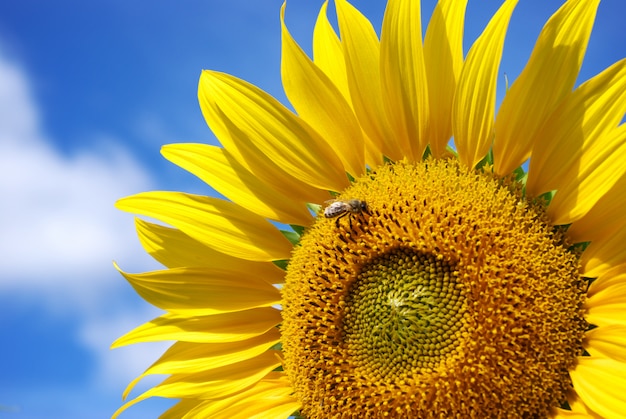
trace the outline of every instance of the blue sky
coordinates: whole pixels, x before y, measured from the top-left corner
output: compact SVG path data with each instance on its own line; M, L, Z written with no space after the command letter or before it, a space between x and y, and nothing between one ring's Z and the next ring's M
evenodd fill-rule
M254 83L285 102L280 82L279 0L249 1L244 0L165 2L104 0L24 0L0 2L0 231L0 334L3 340L0 367L0 419L81 418L107 418L120 405L122 389L157 357L165 345L142 345L110 351L108 347L115 338L160 313L140 300L111 266L114 259L128 272L159 268L142 251L135 236L132 216L114 210L115 199L144 190L160 189L212 194L212 189L159 156L160 145L173 142L216 142L199 112L196 95L198 76L203 68L225 71ZM580 80L585 80L626 55L625 3L621 0L606 0L601 4ZM540 0L521 0L512 20L500 72L513 80L523 67L541 27L560 2ZM293 35L309 51L312 27L321 1L289 0L286 19ZM500 1L469 1L466 34L471 41L479 34ZM122 418L155 418L167 404L154 399L130 408ZM379 29L385 2L357 0L353 1ZM424 15L429 16L434 1L424 1Z

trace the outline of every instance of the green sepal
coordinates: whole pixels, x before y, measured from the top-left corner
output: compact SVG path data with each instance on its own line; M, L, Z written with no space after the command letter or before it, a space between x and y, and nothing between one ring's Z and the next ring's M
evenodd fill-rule
M300 234L294 231L280 230L280 231L294 246L299 244L300 240Z
M423 156L422 154L422 159L423 161L427 159L432 155L432 151L430 145L428 145L424 151Z
M312 203L307 203L306 205L309 210L316 215L318 215L321 213L323 205Z
M294 232L300 236L304 235L305 227L297 225L290 225L290 226L294 231Z
M481 161L476 165L476 169L479 169L484 167L485 166L493 166L493 149L490 149L489 151Z
M524 170L522 166L521 166L516 169L513 172L516 181L521 184L525 187L527 179L527 174Z
M275 260L271 262L283 270L286 270L289 263L289 261L288 259L285 259L281 260Z
M548 207L551 201L556 193L556 190L554 190L545 193L539 196L538 199L543 201L545 207Z

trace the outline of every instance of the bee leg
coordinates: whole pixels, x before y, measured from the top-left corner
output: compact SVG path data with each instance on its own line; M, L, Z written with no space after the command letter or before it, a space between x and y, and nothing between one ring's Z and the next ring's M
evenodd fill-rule
M335 223L337 228L339 228L339 223L341 218L345 217L347 214L347 212L346 212L342 214L337 217Z

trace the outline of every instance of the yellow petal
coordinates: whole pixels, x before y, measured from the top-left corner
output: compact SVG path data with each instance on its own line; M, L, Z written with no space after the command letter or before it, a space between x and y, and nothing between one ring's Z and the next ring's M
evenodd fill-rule
M316 64L330 77L342 93L357 117L365 144L365 164L372 168L384 163L382 147L390 148L385 144L387 140L375 137L371 139L361 120L366 117L363 106L370 106L365 102L362 107L361 117L355 110L352 95L361 95L358 89L352 94L350 89L356 89L354 82L350 88L347 63L349 58L345 56L345 45L339 39L327 17L327 0L320 10L315 28L313 49ZM375 49L378 55L379 44L374 32ZM385 121L373 121L372 123L385 125ZM364 20L363 24L367 27L368 23L364 16L359 17ZM358 15L358 10L353 11ZM365 33L366 37L371 33ZM370 132L376 133L376 130Z
M574 370L570 372L575 391L588 407L605 418L614 418L623 417L624 412L626 412L626 363L619 362L611 359L590 357L578 357L578 364Z
M482 34L476 41L469 52L461 73L453 106L453 127L454 141L461 161L468 167L473 168L488 152L492 144L497 80L499 66L508 25L511 15L518 0L507 0L494 15Z
M590 310L595 309L605 309L611 306L626 306L626 282L619 281L621 282L614 283L610 285L606 285L602 290L594 289L592 294L587 298L586 303L587 306ZM623 314L626 315L626 310Z
M250 339L242 341L222 343L197 343L177 342L173 345L155 362L143 373L129 384L123 394L124 400L139 381L150 374L190 374L224 366L253 358L261 354L280 341L280 332L275 327L266 333Z
M578 181L578 173L588 156L590 147L602 147L607 134L616 128L623 117L626 106L626 60L622 60L586 82L565 98L541 128L534 143L529 166L526 189L530 195L537 196L545 192L562 188L565 184Z
M237 162L269 187L291 197L294 202L304 202L321 203L330 198L328 191L317 188L297 179L283 167L262 152L249 137L249 134L241 130L226 118L213 97L209 96L203 87L205 76L201 76L198 97L201 109L208 125L224 147Z
M258 276L257 272L245 272L237 267L227 267L177 268L138 274L131 274L120 271L140 296L153 305L167 311L184 315L206 315L243 310L259 307L268 307L280 303L280 294L277 288L273 286Z
M140 241L146 251L158 261L168 268L189 267L228 267L243 273L255 272L256 276L270 284L279 284L284 282L285 271L279 268L275 264L268 262L259 262L236 258L210 248L191 238L178 230L150 223L136 217L136 227Z
M174 144L164 146L161 151L165 158L197 176L223 195L237 204L264 217L284 223L306 226L310 225L313 219L306 206L305 202L293 199L293 194L287 195L273 188L248 170L242 165L225 149L204 144Z
M194 399L182 399L177 403L162 414L160 415L158 419L179 419L187 417L186 414L197 406L202 403L202 400Z
M547 210L548 215L554 224L569 224L581 218L621 179L623 179L626 172L626 165L624 159L626 155L626 124L607 134L605 138L600 139L590 146L582 155L579 162L580 167L571 169L565 176L571 181L564 184L558 190Z
M321 7L315 27L313 37L313 48L314 62L332 81L343 96L346 102L354 112L349 85L345 58L342 44L329 21L327 15L327 10L328 0ZM382 153L380 144L370 139L361 126L361 131L364 142L365 152L365 163L371 167L377 166L383 163Z
M271 401L272 406L266 411L262 413L256 412L256 414L252 414L244 417L251 419L281 419L290 416L303 405L292 396L285 396L279 401ZM250 413L255 412L254 407L251 403L247 405L246 404L244 412L248 412Z
M380 45L376 34L370 22L359 11L344 0L336 0L335 4L337 13L351 99L357 119L370 140L379 153L383 153L394 160L402 158L401 150L397 147L392 147L393 139L385 115L385 111L382 100L382 93L380 67Z
M619 282L614 282L610 285L603 286L603 288L599 290L596 289L590 290L590 296L586 299L585 304L587 311L585 318L591 324L599 326L605 326L615 324L626 324L626 282L623 282L623 276Z
M552 417L555 419L594 419L594 417L584 413L574 412L572 411L559 408L556 408L556 414Z
M429 120L428 95L422 39L420 0L388 0L382 27L380 46L380 61L382 81L383 102L393 134L393 139L404 155L412 160L420 160L428 143L426 132Z
M614 324L594 328L586 332L586 343L585 347L592 356L601 356L608 357L615 360L626 363L626 325L622 324Z
M197 343L177 342L171 347L147 370L145 374L173 374L192 373L220 367L253 358L270 349L270 347L280 341L280 331L276 328L272 328L266 333L244 341L221 343Z
M597 278L590 284L587 292L587 296L591 297L598 293L598 292L603 291L608 287L621 284L626 282L626 265L618 265L608 270L601 275Z
M276 396L272 393L266 392L266 394L260 394L257 399L252 399L233 405L227 407L214 416L209 416L218 419L229 419L233 418L250 419L283 419L289 417L303 405L292 396L288 395Z
M207 92L203 88L205 75L201 75L198 92L198 97L202 112L209 126L224 147L238 163L270 187L292 197L292 201L319 203L329 199L328 191L317 188L297 179L283 167L262 152L249 137L249 134L243 131L226 118L223 111L218 105L214 97L207 96Z
M290 396L293 391L283 372L281 379L276 378L279 373L273 372L250 388L225 399L208 401L188 412L189 417L202 417L218 419L228 419L232 418L249 419L253 418L266 419L284 419L301 407L300 403Z
M171 398L194 397L204 399L222 398L246 389L252 386L280 364L276 356L276 351L268 351L254 358L197 374L186 374L174 375L166 379L160 384L148 390L136 398L128 402L114 413L113 419L117 417L123 410L140 401L152 397L162 397Z
M196 397L208 399L221 398L245 389L256 383L280 364L278 357L279 351L269 350L256 357L220 367L194 374L179 374L173 375L165 380L159 385L149 390L150 396L155 396L176 398L181 397Z
M320 10L315 26L313 36L313 55L315 64L329 77L342 94L347 102L351 105L351 101L346 70L346 66L341 43L327 17L327 11L328 1L325 1Z
M430 143L432 153L436 157L443 157L447 145L452 135L452 107L458 81L463 63L463 38L465 11L468 0L442 0L436 4L427 29L424 44L424 55L428 84L430 119L430 124L427 137Z
M626 247L623 245L626 241L626 229L622 229L603 239L599 239L592 242L584 251L581 258L581 262L583 269L582 274L587 277L594 278L601 275L613 267L626 263Z
M233 203L216 198L173 192L148 192L121 199L116 204L118 209L156 218L179 229L196 240L218 251L240 258L259 261L267 261L289 259L292 247L290 243L275 227L262 217Z
M510 173L528 159L536 133L558 103L562 99L572 90L581 66L591 32L599 0L575 0L566 2L547 22L541 33L525 68L506 94L500 107L495 124L495 136L493 148L494 158L494 171L502 176Z
M263 307L237 312L218 314L206 316L197 316L189 317L171 314L165 314L150 321L138 327L119 338L112 344L112 348L142 342L173 340L188 342L218 343L223 342L235 342L253 338L265 333L281 322L280 311L270 307Z
M570 415L557 416L557 417L574 418L599 419L604 419L599 415L593 412L582 400L574 391L568 393L567 402L572 411L564 411L570 413ZM563 409L556 409L560 411Z
M135 225L140 242L146 252L165 267L172 268L188 266L192 267L199 266L213 266L214 263L220 260L221 256L231 259L231 262L241 260L217 251L206 246L183 233L179 230L148 222L139 218L135 218Z
M284 23L284 14L285 4L281 9L282 45L282 58L281 65L283 86L289 100L300 117L308 123L332 146L342 162L345 169L354 177L362 175L365 169L364 154L364 143L359 124L352 110L340 92L322 70L313 63L291 37Z
M230 267L243 272L256 272L257 276L269 283L276 284L284 282L284 271L271 262L259 262L236 258L210 248L195 240L178 230L151 223L135 218L136 227L140 241L145 250L160 263L169 268L186 267Z
M275 161L277 165L301 181L320 189L340 191L347 187L349 182L341 163L332 148L310 127L271 96L252 85L229 75L205 70L201 75L199 89L200 106L210 127L221 141L223 128L227 126L227 134L222 136L226 139L233 133L237 134L236 141L250 144L249 148L257 148L262 154Z
M622 177L608 192L604 194L588 212L581 218L572 223L566 233L574 243L598 240L605 240L614 234L615 231L619 231L623 229L626 223L626 215L624 211L626 207L626 177Z

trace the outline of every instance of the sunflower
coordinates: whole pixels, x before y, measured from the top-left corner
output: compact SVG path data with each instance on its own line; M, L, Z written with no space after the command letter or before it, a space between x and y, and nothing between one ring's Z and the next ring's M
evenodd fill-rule
M313 60L308 57L287 32L282 7L282 81L294 113L257 87L227 74L207 70L201 74L198 97L205 119L223 146L178 143L161 149L167 159L201 178L228 199L173 192L148 192L122 199L116 204L120 209L162 221L166 226L137 219L136 224L142 246L166 269L141 274L122 273L141 297L166 313L119 338L113 346L168 339L176 342L125 391L124 398L139 380L150 373L170 375L164 381L124 405L114 416L134 403L153 396L180 399L163 418L399 417L406 418L477 417L618 418L626 413L626 199L626 124L621 124L626 108L626 60L620 61L584 83L575 86L600 0L567 0L545 24L525 68L508 89L496 113L496 87L505 34L517 0L505 0L464 58L462 46L466 0L439 0L422 40L420 5L416 0L388 0L379 40L369 20L344 0L335 0L339 35L327 19L327 2L322 5L313 34Z

